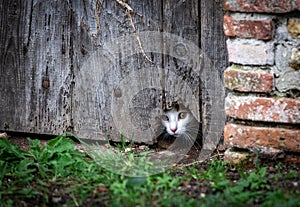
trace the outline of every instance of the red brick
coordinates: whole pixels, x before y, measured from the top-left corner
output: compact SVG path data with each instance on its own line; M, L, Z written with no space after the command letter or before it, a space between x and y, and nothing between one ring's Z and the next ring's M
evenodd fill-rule
M228 57L230 62L245 65L273 65L274 63L274 47L272 43L270 42L265 42L256 40L255 42L251 41L247 41L247 42L243 40L237 39L234 40L228 39L226 43L227 43Z
M293 11L300 11L300 0L225 0L224 3L224 9L229 11L250 12L275 13L285 13Z
M272 91L273 89L274 78L272 74L261 70L257 71L248 71L242 70L236 67L237 66L232 66L228 68L227 68L224 73L224 83L225 85L228 89L243 92L261 92L268 93Z
M300 130L293 129L277 128L260 127L239 125L235 124L226 124L224 131L224 137L225 145L235 146L241 148L264 147L268 147L277 149L281 149L287 151L300 152Z
M287 123L300 123L300 99L284 98L271 98L243 96L227 96L225 100L225 109L226 115L238 119L247 120L268 122Z
M223 23L224 31L225 35L233 37L248 38L253 38L261 40L268 40L272 39L272 20L256 20L236 19L230 16L225 15L224 18L224 25Z

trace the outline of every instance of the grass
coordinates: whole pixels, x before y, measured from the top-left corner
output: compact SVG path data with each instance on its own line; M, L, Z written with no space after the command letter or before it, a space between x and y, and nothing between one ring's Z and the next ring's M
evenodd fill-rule
M251 171L237 166L231 166L221 160L213 160L202 165L196 165L171 169L161 173L149 176L130 177L125 175L128 171L126 165L136 168L150 169L152 165L146 158L147 153L136 155L131 152L116 156L112 157L80 152L75 149L75 143L70 139L64 136L59 136L41 147L40 141L29 139L30 151L21 150L18 146L12 144L6 139L0 139L0 206L134 206L244 206L299 206L300 200L300 194L299 189L293 190L284 187L276 186L276 182L282 182L290 180L299 180L299 172L291 169L282 175L283 167L279 164L274 167L275 173L267 174L267 168L258 164ZM102 166L108 162L121 162L120 156L125 161L119 166L122 173L117 174ZM120 151L124 152L125 144L121 142ZM136 157L143 160L136 165Z

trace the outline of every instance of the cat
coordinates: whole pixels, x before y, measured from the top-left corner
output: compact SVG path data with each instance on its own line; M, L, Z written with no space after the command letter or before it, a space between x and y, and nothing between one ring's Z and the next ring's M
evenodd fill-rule
M165 128L168 134L176 137L177 136L186 133L188 124L191 122L191 115L188 111L182 110L177 111L175 108L170 109L172 110L165 111L161 118L162 124Z
M161 122L163 126L165 131L165 136L164 134L163 138L170 137L179 138L185 142L188 142L189 146L194 144L198 134L199 130L199 124L194 117L190 111L182 106L176 103L173 103L164 109L163 115L161 117Z

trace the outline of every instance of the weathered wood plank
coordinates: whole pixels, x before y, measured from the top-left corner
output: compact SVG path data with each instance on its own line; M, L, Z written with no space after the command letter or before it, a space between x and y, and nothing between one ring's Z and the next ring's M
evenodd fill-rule
M14 4L17 2L11 1L3 1L0 6L0 12L1 16L0 21L1 28L0 33L0 54L1 52L0 59L1 57L0 66L0 91L1 95L0 102L0 123L1 129L7 130L12 129L22 129L23 127L21 124L21 119L20 115L23 114L23 107L19 107L19 102L24 103L25 96L20 89L24 84L25 79L24 76L24 72L19 70L20 65L22 64L20 59L19 54L22 50L19 43L20 41L18 33L15 29L18 25L10 24L11 22L15 22L19 20L20 16L20 12L15 11Z
M201 30L201 48L206 57L212 62L205 61L206 65L202 75L203 79L202 108L203 120L202 133L206 140L202 141L208 145L203 147L209 149L214 148L222 136L223 128L225 123L224 102L224 90L222 78L222 73L228 64L225 36L223 34L223 25L222 21L223 17L223 11L222 9L223 1L219 0L208 1L202 0L200 5L201 9L201 20L200 24Z
M128 5L134 10L129 15L127 9L114 1L103 1L98 9L97 14L99 17L100 26L99 39L103 40L103 44L96 54L91 55L91 58L85 61L77 75L74 100L74 131L78 136L92 139L101 140L108 138L119 142L121 135L125 135L128 140L132 138L137 142L153 143L154 130L149 129L149 124L154 121L150 111L157 107L148 98L148 92L153 90L151 88L151 83L159 81L159 73L155 73L152 64L145 58L145 54L141 54L141 49L138 43L134 30L141 31L160 31L161 27L160 23L161 15L158 11L162 10L160 1L153 2L147 1L132 0L128 1ZM152 39L146 40L139 36L143 48L146 49L150 46L155 44L156 39ZM160 55L146 53L154 64L161 64L161 59ZM124 37L126 35L132 35L128 38Z
M72 129L72 110L71 105L74 74L74 68L78 67L79 60L82 56L80 53L81 46L77 43L86 43L84 35L80 35L76 29L75 17L70 4L66 1L61 2L53 1L4 1L1 5L1 35L0 39L1 43L1 72L0 81L6 83L1 85L1 116L0 123L1 129L13 131L48 134L60 134L67 130Z
M199 39L200 32L199 23L200 20L199 15L199 1L195 0L190 0L186 1L165 1L163 7L163 26L164 32L172 33L184 39L182 41L174 42L174 44L166 45L164 57L163 66L165 74L165 91L171 96L182 100L174 100L181 102L192 111L196 119L200 122L200 108L199 102L201 77L200 76L200 61L201 61L199 48L200 44ZM181 89L185 87L185 91Z

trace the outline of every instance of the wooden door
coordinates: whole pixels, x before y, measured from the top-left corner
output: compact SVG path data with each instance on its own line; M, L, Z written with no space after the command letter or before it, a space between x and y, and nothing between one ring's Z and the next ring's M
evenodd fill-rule
M174 94L184 86L178 88L178 83L185 82L193 95L197 94L198 99L190 103L204 135L213 133L217 135L209 138L213 143L217 142L222 131L222 123L224 116L214 109L222 109L223 100L223 89L220 80L227 63L227 57L222 25L223 12L221 0L216 1L204 0L171 1L129 0L126 4L119 0L57 1L21 1L3 0L0 5L0 63L0 130L44 134L59 134L70 131L84 138L100 140L108 137L113 140L120 140L120 133L139 137L134 141L149 143L154 142L157 125L157 116L160 112L162 105L160 98L164 96L166 91ZM169 54L169 42L176 41L175 50L182 56L187 50L191 56L200 53L206 57L200 57L201 70L198 75L191 73L195 59L184 60ZM148 132L147 136L132 133L131 131L138 133ZM186 95L182 98L186 101L191 97Z

